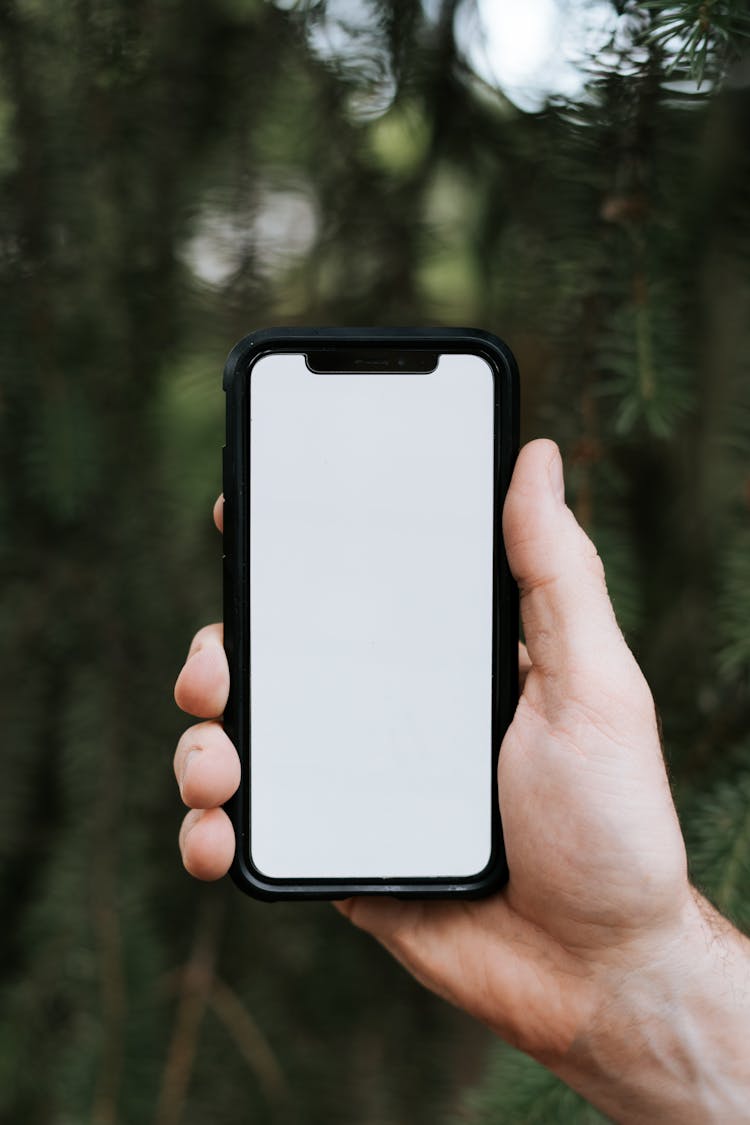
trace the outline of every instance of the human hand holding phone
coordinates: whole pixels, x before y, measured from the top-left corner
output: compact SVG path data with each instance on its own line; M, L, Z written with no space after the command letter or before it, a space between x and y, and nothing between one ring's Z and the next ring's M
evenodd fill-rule
M520 656L522 696L499 755L499 787L510 880L503 892L478 901L428 902L356 897L336 905L358 926L373 934L424 984L482 1020L500 1036L539 1059L606 1112L621 1121L746 1121L750 1086L745 1044L750 1040L750 945L701 899L689 885L684 845L667 781L653 701L647 685L618 628L596 551L565 505L561 461L553 443L536 440L521 450L504 507L503 530L509 564L521 592L521 612L527 646ZM174 690L179 706L205 720L183 734L175 756L175 771L188 812L179 838L185 867L199 878L218 878L228 870L234 854L234 832L222 806L240 782L237 757L219 722L230 687L219 626L199 632Z

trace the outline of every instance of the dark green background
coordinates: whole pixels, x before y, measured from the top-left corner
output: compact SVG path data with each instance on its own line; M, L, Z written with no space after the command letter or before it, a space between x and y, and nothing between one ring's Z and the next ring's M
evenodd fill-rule
M219 377L227 349L251 328L276 324L476 324L511 342L522 370L523 436L555 437L566 459L569 501L601 550L621 622L654 688L695 879L743 926L750 924L750 528L750 220L750 96L744 3L621 4L619 50L590 60L590 86L579 100L525 115L474 76L454 40L456 3L373 2L339 58L313 49L326 5L306 2L291 12L257 0L4 0L0 5L0 668L1 747L0 1120L15 1123L385 1123L587 1121L594 1115L541 1071L414 984L372 943L323 905L260 906L225 884L201 887L182 873L175 843L181 811L171 772L172 748L187 721L171 703L172 684L195 628L220 615L220 544L209 515L219 485L224 406ZM703 72L700 89L672 84ZM679 39L663 39L674 12Z

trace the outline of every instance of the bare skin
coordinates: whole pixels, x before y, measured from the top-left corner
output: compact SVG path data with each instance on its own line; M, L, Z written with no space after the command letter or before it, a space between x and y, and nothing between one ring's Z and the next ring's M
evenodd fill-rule
M565 503L561 460L555 444L540 439L521 450L503 512L503 531L509 562L520 589L522 618L528 649L520 649L521 697L500 754L499 789L511 880L503 893L477 902L416 903L375 898L353 898L336 906L356 925L372 934L422 983L484 1022L504 1039L539 1059L618 1121L750 1121L750 1065L744 1053L750 1038L750 944L709 907L689 885L684 843L668 785L651 692L616 623L598 554ZM205 720L185 731L175 753L175 773L188 811L179 837L184 865L196 878L215 879L227 873L234 851L233 828L220 806L239 786L239 760L220 723L230 684L219 624L198 632L174 690L180 708ZM214 514L221 529L221 499Z

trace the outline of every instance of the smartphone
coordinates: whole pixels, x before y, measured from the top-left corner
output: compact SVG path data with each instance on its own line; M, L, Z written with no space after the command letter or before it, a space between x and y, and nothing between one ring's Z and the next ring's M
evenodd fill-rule
M508 879L496 785L499 748L517 701L518 604L503 546L500 516L518 446L518 377L510 349L494 335L471 329L285 328L254 332L236 344L226 363L227 438L224 453L224 614L231 687L224 722L241 760L241 788L227 807L237 837L232 876L245 891L261 899L341 898L362 893L426 898L485 895Z

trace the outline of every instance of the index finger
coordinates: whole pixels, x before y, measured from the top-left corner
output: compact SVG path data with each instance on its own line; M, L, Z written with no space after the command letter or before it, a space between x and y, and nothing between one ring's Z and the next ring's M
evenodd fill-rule
M181 709L200 718L215 718L221 715L226 705L229 688L229 672L223 644L223 627L219 624L203 627L195 636L189 651L187 660L177 679L174 693L176 702Z
M223 519L224 497L222 493L216 500L213 510L213 516L217 529L221 532L223 532Z

